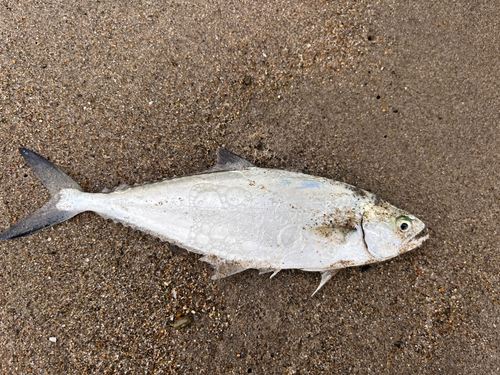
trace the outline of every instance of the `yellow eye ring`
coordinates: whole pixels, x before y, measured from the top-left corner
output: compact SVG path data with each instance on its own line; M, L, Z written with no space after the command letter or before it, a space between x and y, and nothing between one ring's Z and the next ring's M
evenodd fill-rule
M396 219L396 225L400 231L405 232L406 232L411 229L412 225L412 220L407 217L403 216L401 216Z

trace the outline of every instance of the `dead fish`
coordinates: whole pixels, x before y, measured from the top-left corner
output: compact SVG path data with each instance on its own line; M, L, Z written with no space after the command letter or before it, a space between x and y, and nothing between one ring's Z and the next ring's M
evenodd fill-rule
M214 279L229 276L248 269L257 269L262 273L272 272L271 278L285 268L322 273L321 282L313 295L341 268L364 265L389 259L420 246L429 236L418 236L426 226L418 218L385 202L371 193L341 182L295 172L257 167L246 160L230 152L218 149L216 166L202 174L169 179L158 182L102 193L86 193L76 182L54 165L33 151L21 147L20 153L36 175L51 193L51 199L38 211L14 224L0 235L0 241L18 238L62 222L84 211L92 211L104 217L142 231L196 253L203 254L202 260L211 264L215 269Z

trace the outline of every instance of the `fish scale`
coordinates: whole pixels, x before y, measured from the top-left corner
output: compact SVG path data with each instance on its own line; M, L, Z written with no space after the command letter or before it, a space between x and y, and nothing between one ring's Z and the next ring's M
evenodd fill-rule
M33 151L21 149L21 154L52 195L51 200L37 212L13 225L0 235L0 240L14 239L54 225L85 211L93 211L100 215L202 255L201 260L208 262L215 268L215 278L225 277L252 268L265 272L273 272L272 277L281 269L298 269L322 273L322 280L316 292L335 274L338 269L386 260L417 247L428 237L416 237L426 227L418 218L383 201L372 194L344 183L296 172L257 167L236 155L224 150L218 150L218 163L208 172L102 193L87 193L63 172Z

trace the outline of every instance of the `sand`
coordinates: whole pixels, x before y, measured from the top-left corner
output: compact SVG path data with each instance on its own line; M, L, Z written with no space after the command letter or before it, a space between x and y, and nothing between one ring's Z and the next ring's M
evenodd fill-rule
M215 163L216 149L222 146L259 166L295 170L343 181L367 190L424 220L431 238L422 247L385 263L343 270L314 297L309 297L320 281L319 273L284 271L271 280L251 270L220 281L211 281L212 269L193 254L89 213L20 240L0 243L0 373L19 374L250 374L492 374L500 372L499 211L500 38L499 1L473 5L448 0L401 3L392 2L216 1L81 1L75 3L6 1L0 7L0 230L32 212L48 199L48 193L25 164L16 148L25 146L50 159L91 193L122 184L140 183L203 171Z

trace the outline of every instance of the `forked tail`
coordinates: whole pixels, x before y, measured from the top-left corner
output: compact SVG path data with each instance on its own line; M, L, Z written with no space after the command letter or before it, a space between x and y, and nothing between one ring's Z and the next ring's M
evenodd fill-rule
M57 208L57 204L60 198L60 191L64 189L75 189L81 191L83 190L75 181L53 164L33 151L21 147L19 150L24 159L51 194L51 198L44 206L34 213L16 223L0 234L0 242L25 236L69 219L81 211L62 211Z

